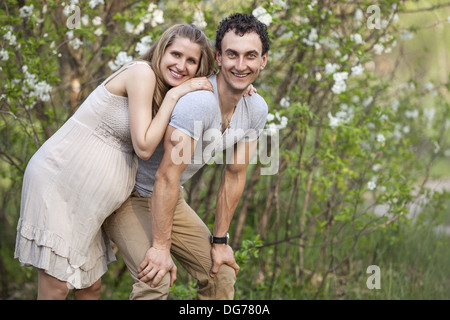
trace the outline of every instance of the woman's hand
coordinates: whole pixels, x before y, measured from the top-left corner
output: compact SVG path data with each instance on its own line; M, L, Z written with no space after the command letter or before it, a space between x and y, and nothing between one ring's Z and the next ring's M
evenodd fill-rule
M248 95L250 95L251 97L252 94L257 92L256 88L254 88L252 84L250 84L246 91L245 91L243 95L244 97Z
M213 92L214 91L213 87L211 83L207 77L196 77L188 80L176 87L171 88L168 93L170 92L173 94L175 94L177 99L181 98L181 97L190 92L196 91L199 90L208 90Z

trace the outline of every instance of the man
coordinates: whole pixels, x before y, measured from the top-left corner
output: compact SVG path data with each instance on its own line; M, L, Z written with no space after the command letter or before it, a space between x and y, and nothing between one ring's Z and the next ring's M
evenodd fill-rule
M239 268L235 261L232 249L228 244L228 228L245 186L246 169L257 144L257 136L265 124L268 108L263 98L256 94L243 97L243 93L253 83L265 66L268 58L269 42L266 26L250 15L234 14L220 23L216 36L216 60L221 72L209 78L214 88L214 93L205 90L192 92L181 98L175 107L162 144L148 161L140 161L134 194L105 222L105 229L112 241L116 243L135 282L130 299L167 299L169 287L176 279L176 267L172 259L171 253L192 276L198 280L197 298L202 299L234 299L234 285ZM232 147L233 153L228 152L217 198L214 228L212 234L208 228L184 200L181 185L193 175L216 154Z

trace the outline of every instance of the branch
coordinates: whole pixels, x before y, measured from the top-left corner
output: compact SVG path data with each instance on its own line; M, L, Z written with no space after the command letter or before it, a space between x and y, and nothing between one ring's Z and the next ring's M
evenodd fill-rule
M431 11L445 7L446 7L450 6L450 3L443 3L445 4L440 4L426 8L415 9L409 10L401 10L400 13L414 13L427 11Z

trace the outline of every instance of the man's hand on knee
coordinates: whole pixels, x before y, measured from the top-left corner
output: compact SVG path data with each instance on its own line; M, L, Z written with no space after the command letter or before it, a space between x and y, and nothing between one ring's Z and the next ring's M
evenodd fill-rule
M138 271L138 277L140 281L147 282L153 279L151 286L153 288L157 286L163 278L166 273L170 271L170 285L171 287L176 279L176 274L177 268L170 255L170 250L158 249L151 247L147 252L144 260L140 265Z
M235 260L232 248L228 245L224 244L214 244L211 249L212 263L212 267L210 273L210 277L215 277L219 271L219 269L222 264L226 264L234 269L237 276L237 274L240 268L237 264Z

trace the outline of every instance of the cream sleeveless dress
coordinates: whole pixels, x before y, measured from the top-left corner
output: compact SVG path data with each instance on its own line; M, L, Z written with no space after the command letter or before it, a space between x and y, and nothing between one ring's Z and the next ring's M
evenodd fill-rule
M91 93L71 118L51 137L42 146L33 156L27 166L23 181L20 215L17 230L15 257L24 265L31 265L44 270L50 275L68 283L70 287L79 289L91 286L107 271L107 265L116 260L108 239L102 228L103 221L127 199L134 187L137 168L137 157L133 150L129 126L128 105L128 98L111 94L104 85L120 72L137 64L145 64L150 67L146 62L133 62L110 76Z

